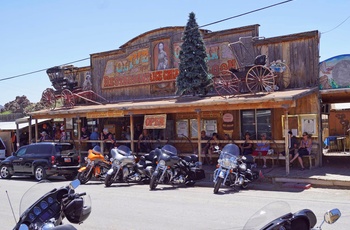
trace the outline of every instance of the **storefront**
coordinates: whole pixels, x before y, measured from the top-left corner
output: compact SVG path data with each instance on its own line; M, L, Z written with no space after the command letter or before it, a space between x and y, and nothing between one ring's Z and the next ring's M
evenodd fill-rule
M318 83L318 62L319 32L315 31L264 39L253 39L259 37L258 24L244 27L215 32L201 30L207 50L209 72L213 76L213 80L222 77L221 73L232 68L241 68L246 55L230 48L230 44L240 41L244 38L251 54L262 54L267 55L270 67L274 61L286 63L285 72L274 77L273 86L261 92L249 92L245 89L236 95L225 97L212 86L205 97L191 96L175 96L175 80L178 73L179 53L181 46L181 34L184 27L168 27L149 31L131 40L116 50L101 53L91 54L91 66L78 69L76 75L78 85L90 85L95 94L108 101L108 103L87 105L81 101L70 107L44 110L31 113L33 119L46 118L64 119L65 128L72 140L79 141L81 126L88 126L91 132L92 127L107 128L120 143L137 142L139 128L152 130L152 142L167 142L171 139L180 143L189 140L191 146L185 145L179 147L183 153L201 152L200 131L205 130L207 134L217 133L222 137L228 133L232 140L239 143L246 131L251 132L254 141L258 141L260 133L266 133L270 139L283 145L287 140L287 133L290 128L299 136L306 130L310 131L314 142L319 146L321 142L320 131L320 105ZM160 42L168 56L167 69L158 69L158 55ZM130 140L123 140L123 132L130 128ZM244 76L238 88L247 88ZM316 165L322 164L321 158L317 156Z

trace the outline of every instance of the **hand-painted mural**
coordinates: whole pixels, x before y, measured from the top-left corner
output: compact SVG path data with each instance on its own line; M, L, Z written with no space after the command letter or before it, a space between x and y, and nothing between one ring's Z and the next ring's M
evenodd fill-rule
M333 57L324 61L319 64L320 66L320 89L327 89L346 88L350 88L350 54L345 54L347 55L341 55Z

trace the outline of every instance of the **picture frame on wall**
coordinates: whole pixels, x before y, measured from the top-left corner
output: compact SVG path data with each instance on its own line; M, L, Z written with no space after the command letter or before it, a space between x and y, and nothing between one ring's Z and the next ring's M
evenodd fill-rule
M303 114L298 116L300 121L301 129L300 135L302 135L302 133L306 132L312 136L317 137L318 135L318 127L317 118L317 114Z
M301 136L299 132L300 131L299 116L297 115L288 115L288 130L292 130L293 134L297 137L299 137ZM285 115L282 115L282 136L285 137Z
M177 137L181 137L184 136L188 137L189 131L189 123L187 119L182 119L184 120L177 120L176 123L176 131Z

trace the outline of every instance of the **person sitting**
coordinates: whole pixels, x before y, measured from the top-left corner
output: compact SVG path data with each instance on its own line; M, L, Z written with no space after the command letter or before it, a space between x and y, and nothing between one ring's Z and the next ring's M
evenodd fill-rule
M289 157L290 160L294 158L296 153L298 149L298 141L294 134L293 134L291 130L289 130L288 133L289 140L288 141ZM282 151L281 153L284 157L285 155L285 151Z
M240 145L241 153L241 155L245 156L246 155L251 155L253 151L253 144L251 140L250 139L250 134L251 133L247 132L245 134L245 142Z
M254 157L255 155L254 159L255 161L257 155L260 160L261 156L263 160L263 168L266 168L266 156L270 148L270 144L268 140L266 140L266 135L267 134L263 133L261 135L261 141L257 142L256 144L256 148L252 154Z
M293 158L290 162L290 166L292 166L292 164L297 158L299 162L301 167L301 170L305 170L304 169L302 158L303 156L308 155L311 153L312 143L312 141L308 133L306 132L304 132L303 135L303 137L300 143L300 145L297 152Z

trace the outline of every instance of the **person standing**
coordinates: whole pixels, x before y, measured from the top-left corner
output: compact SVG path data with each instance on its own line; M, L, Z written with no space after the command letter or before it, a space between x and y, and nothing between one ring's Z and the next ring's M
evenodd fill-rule
M202 130L201 133L201 141L205 141L207 142L202 142L201 145L201 154L205 156L205 160L209 165L210 163L208 157L208 152L210 145L210 137L206 135L206 131Z
M251 140L250 139L250 134L251 133L247 132L245 134L245 142L240 145L241 152L241 156L242 154L243 156L252 154L253 150L253 144Z
M84 142L89 140L90 136L90 132L88 131L86 127L82 127L81 130L81 134L80 141L84 141ZM88 150L90 148L89 144L83 143L82 144L83 147L84 145L83 149Z
M145 153L149 153L151 150L151 148L149 140L150 140L150 136L147 129L143 129L142 133L139 137L138 140L138 150L139 148L140 152Z
M209 164L211 165L213 164L212 159L213 153L214 155L215 147L218 146L220 150L221 148L221 146L219 138L217 133L213 133L212 136L212 137L209 142L209 148L208 152L209 156Z
M90 140L99 140L99 138L98 127L95 127L93 131L90 135ZM92 142L91 144L91 148L94 148L97 144L98 146L98 142Z

